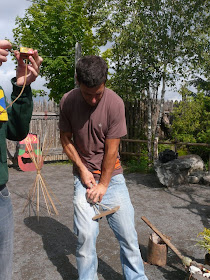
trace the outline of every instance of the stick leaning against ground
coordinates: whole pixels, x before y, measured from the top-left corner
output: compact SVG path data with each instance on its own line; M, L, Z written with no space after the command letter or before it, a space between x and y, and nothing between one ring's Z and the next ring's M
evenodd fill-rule
M201 269L205 266L201 264L196 262L197 261L192 261L189 257L183 256L179 250L170 242L170 240L159 231L146 217L142 216L141 219L157 234L170 248L181 260L184 266L187 267L191 267L189 266L193 265Z

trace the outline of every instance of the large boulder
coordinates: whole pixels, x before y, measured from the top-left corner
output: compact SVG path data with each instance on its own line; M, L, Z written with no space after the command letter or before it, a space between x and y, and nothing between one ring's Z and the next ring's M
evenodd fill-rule
M168 187L173 187L173 186L185 184L190 182L191 184L190 179L195 181L193 183L197 183L201 180L199 179L195 178L191 178L189 177L194 176L195 172L196 174L200 172L202 173L204 169L204 163L200 156L196 155L188 155L184 156L181 156L176 159L169 161L165 163L161 162L160 159L156 161L155 166L155 170L161 184Z

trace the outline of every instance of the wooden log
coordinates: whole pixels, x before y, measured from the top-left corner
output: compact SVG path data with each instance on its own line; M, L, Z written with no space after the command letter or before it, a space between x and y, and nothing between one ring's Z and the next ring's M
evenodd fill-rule
M168 248L166 244L154 233L152 233L149 238L147 253L147 262L151 264L161 266L161 267L166 265L167 261L167 254Z

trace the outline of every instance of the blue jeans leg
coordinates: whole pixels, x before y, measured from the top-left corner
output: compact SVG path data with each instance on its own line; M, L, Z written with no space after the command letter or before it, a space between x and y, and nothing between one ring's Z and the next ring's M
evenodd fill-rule
M1 192L0 190L0 280L11 280L12 278L12 272L13 252L13 234L14 232L13 213L11 198L8 190L6 186Z
M124 176L122 174L112 177L106 193L103 198L101 203L106 205L111 208L119 205L120 209L115 213L108 216L107 217L108 222L120 244L120 255L124 278L127 280L148 280L144 272L144 267L139 248L138 239L134 224L134 211L125 182ZM74 193L74 218L75 232L78 237L78 242L76 256L79 276L79 280L97 280L97 266L98 266L96 250L96 241L99 231L99 226L97 221L92 221L92 217L96 214L92 206L86 201L86 188L82 184L79 178L75 176L74 185L75 190Z
M112 177L108 189L105 195L102 200L102 203L110 207L120 206L120 208L117 212L112 215L107 216L108 222L120 244L120 255L123 273L125 280L147 280L147 278L144 271L144 267L139 247L138 238L137 233L135 229L134 218L134 211L125 181L124 176L121 174Z
M93 207L87 202L86 197L86 188L81 182L79 178L75 176L74 181L74 201L73 199L74 207L74 231L78 238L76 254L77 266L79 276L79 280L98 280L97 273L98 261L96 251L96 241L99 231L98 222L93 222L92 218L95 214Z

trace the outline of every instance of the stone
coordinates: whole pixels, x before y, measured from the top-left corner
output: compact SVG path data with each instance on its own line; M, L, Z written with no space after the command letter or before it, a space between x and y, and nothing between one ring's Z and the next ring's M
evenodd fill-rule
M196 173L203 172L204 167L204 163L200 156L196 155L186 155L188 156L184 156L178 157L178 158L165 163L163 163L158 160L155 163L154 167L158 178L161 184L168 187L172 187L178 185L189 183L190 180L194 180L194 182L199 182L200 178L197 176L193 175L196 171ZM189 178L191 176L194 178Z
M188 182L192 184L198 184L200 182L200 178L197 176L189 176L188 178Z
M210 173L206 174L208 175L203 176L203 183L207 185L210 185Z

